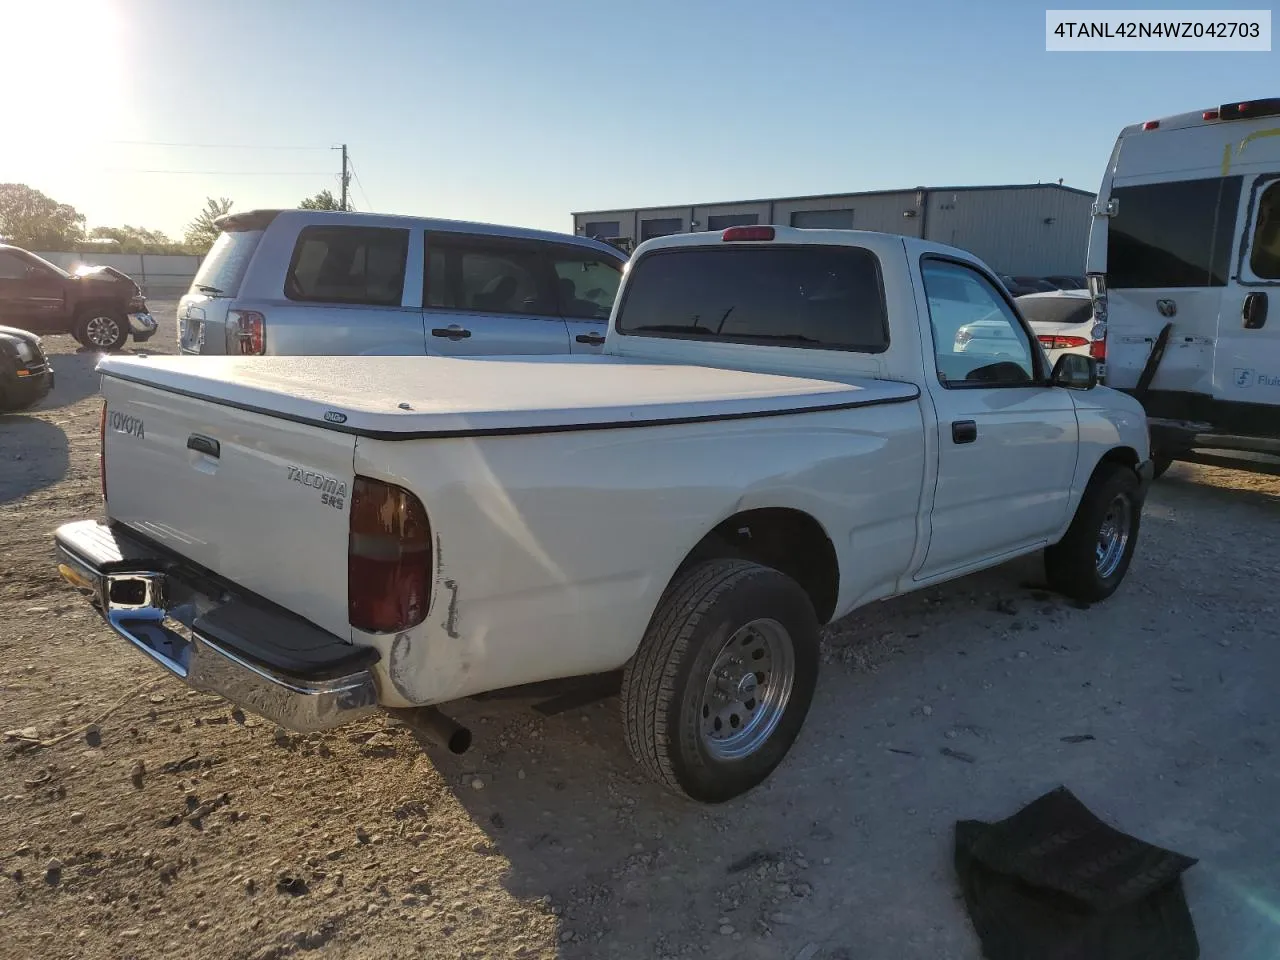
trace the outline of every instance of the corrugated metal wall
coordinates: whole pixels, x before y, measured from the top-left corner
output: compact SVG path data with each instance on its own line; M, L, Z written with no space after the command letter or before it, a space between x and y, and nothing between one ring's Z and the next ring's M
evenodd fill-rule
M991 190L935 191L929 194L925 238L959 247L976 255L1001 274L1020 275L1083 274L1093 197L1061 189L1018 188Z
M1051 185L943 190L924 188L924 208L918 190L710 204L656 209L634 209L574 214L575 232L582 233L588 222L618 221L622 236L641 240L644 220L679 218L682 232L705 230L712 215L755 214L759 222L791 226L793 214L798 212L852 210L852 228L927 238L959 247L976 254L1000 274L1083 274L1093 196Z

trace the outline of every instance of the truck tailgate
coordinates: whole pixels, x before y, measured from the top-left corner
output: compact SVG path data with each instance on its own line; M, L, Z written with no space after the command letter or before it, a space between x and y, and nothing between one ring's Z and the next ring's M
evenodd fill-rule
M206 568L302 616L338 636L349 638L347 599L348 499L352 485L355 437L106 376L103 380L105 473L108 516Z

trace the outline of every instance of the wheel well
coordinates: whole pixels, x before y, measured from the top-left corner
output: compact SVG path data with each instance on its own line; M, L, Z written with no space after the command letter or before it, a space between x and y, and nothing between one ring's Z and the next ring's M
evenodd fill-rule
M77 321L83 320L88 312L101 310L112 313L118 316L124 314L124 305L114 301L108 300L96 299L79 303L75 309L74 316Z
M1094 471L1095 476L1100 467L1104 464L1116 464L1136 470L1140 462L1137 452L1129 447L1118 447L1110 450L1102 457Z
M834 546L821 525L807 513L789 508L763 508L739 513L725 520L703 538L688 554L678 570L684 570L694 564L714 558L735 557L751 560L773 568L794 579L808 594L820 623L827 623L834 613L839 589L839 566Z

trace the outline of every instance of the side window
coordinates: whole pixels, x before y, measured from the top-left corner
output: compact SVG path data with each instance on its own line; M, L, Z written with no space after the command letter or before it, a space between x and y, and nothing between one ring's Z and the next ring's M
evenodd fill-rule
M608 320L621 279L621 265L613 259L596 255L588 251L573 251L561 248L553 251L551 261L557 278L559 310L562 317L578 319Z
M1269 280L1280 280L1280 180L1274 180L1259 197L1255 228L1251 245L1250 267L1257 278Z
M1226 285L1242 180L1234 176L1114 188L1111 195L1118 203L1118 212L1108 223L1107 286L1115 289L1186 288Z
M946 387L1016 385L1030 385L1035 382L1036 368L1029 339L1023 327L1004 299L985 276L968 266L951 261L925 258L921 265L933 336L939 381Z
M0 252L0 279L9 280L19 280L26 279L28 272L27 263L20 258L9 253Z
M303 228L300 232L285 282L285 295L292 300L384 306L399 306L402 299L408 232L403 229L318 226Z
M427 257L424 298L424 304L432 308L499 314L552 316L556 314L556 296L547 267L538 244L494 238L435 233L426 235Z

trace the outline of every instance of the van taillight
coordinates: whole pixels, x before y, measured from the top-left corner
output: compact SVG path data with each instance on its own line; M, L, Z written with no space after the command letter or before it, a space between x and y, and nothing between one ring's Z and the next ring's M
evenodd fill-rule
M105 436L107 420L107 403L103 401L101 410L99 436L100 443L99 451L100 484L102 497L105 504L107 497L107 492L105 466Z
M235 324L235 334L239 347L239 353L243 355L261 355L265 353L265 318L262 313L255 311L246 311L234 310L229 312Z
M348 567L348 594L349 622L355 628L370 632L395 632L415 626L426 618L430 597L432 554L430 525L423 505L413 494L403 488L366 477L355 477L350 499Z
M1099 362L1104 362L1106 359L1106 334L1105 331L1101 337L1091 341L1089 348L1089 355Z

